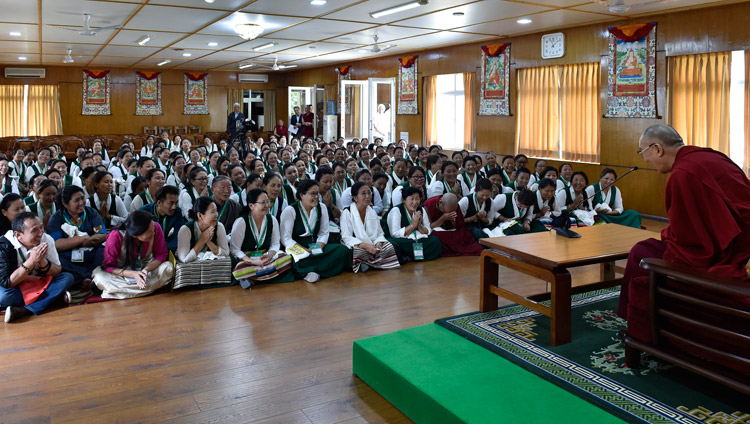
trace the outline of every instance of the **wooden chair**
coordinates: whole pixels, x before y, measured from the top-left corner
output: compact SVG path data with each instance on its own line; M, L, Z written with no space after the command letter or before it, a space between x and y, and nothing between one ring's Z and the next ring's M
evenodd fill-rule
M193 134L202 133L202 126L198 125L199 126L192 125L188 125L189 133Z
M161 126L157 129L159 130L157 134L155 135L158 135L165 131L170 135L174 133L174 126Z
M640 266L650 272L649 293L649 315L651 342L645 343L626 334L624 340L626 347L626 364L632 368L640 368L640 352L645 352L746 394L750 396L750 282L718 277L706 272L656 259L644 259Z
M143 133L149 135L157 135L158 129L158 127L156 126L151 127L149 126L145 126L143 130Z
M179 135L187 134L188 132L188 126L186 125L182 125L180 126L174 126L174 134L181 134Z

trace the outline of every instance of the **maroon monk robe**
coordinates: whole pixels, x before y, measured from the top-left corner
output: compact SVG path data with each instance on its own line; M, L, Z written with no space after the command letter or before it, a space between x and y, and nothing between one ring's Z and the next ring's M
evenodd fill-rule
M457 214L455 222L447 221L441 226L443 229L452 231L432 231L431 235L434 235L439 238L442 244L443 248L442 256L446 257L453 256L475 256L480 255L483 249L481 245L477 242L470 230L465 227L464 220L461 210L457 207L455 212ZM424 207L428 214L431 222L438 220L443 214L439 209L440 200L443 196L436 196L429 199L424 203Z
M314 131L313 132L314 119L315 114L311 112L307 112L302 115L302 119L304 123L312 123L313 125L307 125L303 124L302 129L302 135L305 137L313 137Z
M666 208L670 225L661 232L661 240L649 239L635 245L630 253L623 281L618 314L628 320L628 334L646 342L650 341L648 314L648 273L638 266L642 258L662 258L668 261L710 271L718 276L746 279L745 265L750 257L750 183L742 170L723 154L710 149L693 146L686 146L679 149L665 190Z

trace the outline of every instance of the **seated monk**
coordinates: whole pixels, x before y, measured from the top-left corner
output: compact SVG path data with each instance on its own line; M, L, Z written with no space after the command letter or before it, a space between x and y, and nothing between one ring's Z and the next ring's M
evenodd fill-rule
M747 280L746 264L750 258L750 183L742 170L727 156L711 149L684 145L682 138L673 128L665 125L655 125L644 131L639 141L639 155L662 174L671 173L665 192L666 209L670 225L661 232L661 240L649 239L636 244L630 252L623 280L618 314L628 320L628 332L630 336L645 342L651 341L648 318L649 274L638 266L642 258L661 258L667 261L710 272L719 277L726 277Z
M482 251L482 247L478 244L471 231L464 225L464 218L458 205L458 199L456 195L452 193L447 193L442 195L433 197L429 199L425 202L424 207L428 214L431 222L432 234L440 239L443 247L443 251L442 256L460 256L479 255Z

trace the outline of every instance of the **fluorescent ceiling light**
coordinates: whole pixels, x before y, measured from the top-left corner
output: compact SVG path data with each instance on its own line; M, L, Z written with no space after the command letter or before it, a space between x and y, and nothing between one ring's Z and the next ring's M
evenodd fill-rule
M517 19L517 23L522 24L528 24L532 23L532 20L527 18Z
M325 0L313 0L309 3L312 5L317 5L315 6L324 5L328 2Z
M241 64L239 65L239 69L244 69L249 68L254 66L254 64L250 63L248 64Z
M269 43L255 47L251 50L255 51L258 51L275 46L277 44L274 42L270 42L272 43Z
M190 53L183 53L182 56L185 57L190 57L193 55Z
M356 53L365 54L370 52L370 50L365 49L361 49L356 51L358 52Z
M378 11L370 13L371 17L376 19L387 15L393 14L414 8L421 6L419 5L427 4L427 1L423 0L416 0L400 5Z
M146 44L151 41L152 37L151 39L150 35L145 35L138 40L137 43L138 44L142 46Z
M204 0L205 2L210 4L214 3L215 0Z
M157 64L157 66L161 66L165 65L172 62L171 61L170 59L165 59L165 60Z
M22 60L23 61L27 60L27 57L23 56L19 56L18 59L18 60Z
M206 44L210 47L214 47L218 46L218 43L216 42L210 42Z
M10 34L8 35L17 37L22 35L22 33L17 31L12 31L8 33Z
M280 69L284 69L295 68L299 65L279 65L278 68Z

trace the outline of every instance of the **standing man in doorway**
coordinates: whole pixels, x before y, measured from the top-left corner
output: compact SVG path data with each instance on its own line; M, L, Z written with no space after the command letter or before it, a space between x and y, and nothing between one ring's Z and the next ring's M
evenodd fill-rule
M300 107L296 106L292 109L294 110L294 115L292 115L289 121L290 129L290 134L292 138L299 139L302 135L302 124L303 126L302 116L300 112Z
M236 136L245 133L243 131L246 118L241 111L241 105L238 103L234 103L233 108L234 110L228 115L227 122L227 131L230 135L230 140L234 140Z
M306 105L306 113L302 117L302 134L305 138L310 137L311 139L314 135L314 128L315 122L314 120L315 116L313 112L313 105Z

